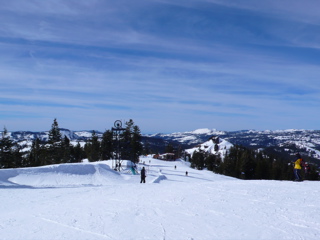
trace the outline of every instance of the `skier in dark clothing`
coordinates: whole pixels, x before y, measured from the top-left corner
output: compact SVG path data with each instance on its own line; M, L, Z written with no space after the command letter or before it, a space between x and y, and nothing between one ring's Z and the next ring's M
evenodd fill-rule
M304 170L305 168L305 179L308 180L309 180L310 176L311 169L308 163L305 163Z
M146 174L145 173L145 167L143 167L141 171L141 179L140 183L145 183Z

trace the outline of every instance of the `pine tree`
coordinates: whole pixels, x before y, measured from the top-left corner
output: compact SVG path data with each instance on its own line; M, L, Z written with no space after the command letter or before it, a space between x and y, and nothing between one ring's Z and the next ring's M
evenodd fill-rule
M132 158L131 160L136 163L139 162L139 157L142 153L143 149L143 147L141 143L141 135L140 128L138 126L134 125L133 128L133 130L131 142Z
M215 159L215 155L210 154L210 155L205 158L205 165L206 167L209 171L213 171L214 169Z
M132 140L133 129L134 123L132 119L129 120L129 121L124 124L126 124L125 131L121 134L120 147L120 153L121 159L129 160L133 160L132 151L131 138Z
M101 159L106 160L112 159L113 155L113 139L112 132L110 130L106 130L103 134L101 144Z
M205 166L205 154L203 150L199 149L198 151L194 152L191 159L190 158L191 166L191 167L195 168L199 170L202 170Z
M21 154L19 145L11 140L6 128L4 128L4 130L2 134L2 138L0 140L0 168L11 168L22 167L22 156Z
M211 154L205 157L205 165L209 171L212 171L216 173L220 173L221 171L221 159L220 155L215 155Z
M240 158L241 165L240 168L241 174L241 178L246 179L252 179L254 178L255 168L255 164L252 152L248 150L245 150L242 154Z
M86 150L87 156L89 161L92 162L100 160L100 143L97 136L95 131L93 131L92 134L90 141L86 144Z
M72 154L71 162L82 162L80 161L86 157L86 156L85 152L81 146L79 142L78 142L76 146L71 148L71 156Z
M71 147L69 138L66 136L65 136L61 144L62 160L60 160L64 163L68 163L73 162L71 158L72 158L71 153Z
M54 119L54 121L51 127L51 130L49 132L49 137L48 141L50 145L51 144L60 143L62 138L61 135L58 124L57 119Z
M40 166L41 164L41 158L43 154L44 150L42 147L38 138L34 139L36 140L33 140L31 148L29 153L27 166L35 167L36 166Z
M62 161L63 156L62 145L62 139L57 120L55 118L54 121L49 132L49 135L47 149L47 154L45 157L45 164L54 164L61 163Z
M167 153L174 153L174 148L172 144L170 143L169 142L166 146L165 151Z
M123 159L130 160L134 162L138 162L139 161L139 157L142 153L143 149L143 147L141 143L141 137L140 128L136 125L134 123L132 119L130 119L126 124L125 130L121 136L120 146L121 150L121 159Z

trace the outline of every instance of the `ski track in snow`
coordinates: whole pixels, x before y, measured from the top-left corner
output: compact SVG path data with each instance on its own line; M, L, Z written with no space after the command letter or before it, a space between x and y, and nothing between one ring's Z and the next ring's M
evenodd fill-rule
M299 239L306 240L320 239L320 211L319 202L320 188L318 182L305 181L300 183L287 181L268 181L260 180L246 181L215 174L211 172L192 169L183 161L167 162L144 157L142 162L151 163L145 165L147 172L147 184L140 184L140 175L131 175L129 171L124 171L120 174L111 170L109 161L95 163L65 164L25 169L0 169L0 239L16 240L55 239L59 240L106 239L158 239L164 240L238 239ZM188 170L188 176L184 175Z

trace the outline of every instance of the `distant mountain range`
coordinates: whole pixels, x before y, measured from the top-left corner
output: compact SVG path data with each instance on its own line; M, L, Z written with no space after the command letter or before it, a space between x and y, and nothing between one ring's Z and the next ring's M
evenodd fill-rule
M281 155L285 157L292 156L297 152L300 152L306 160L319 162L320 158L320 130L297 130L293 129L289 130L280 130L272 131L268 130L264 131L247 130L237 131L218 131L214 129L199 129L191 132L187 132L167 134L155 134L146 136L152 139L156 139L165 141L176 145L180 145L183 149L186 149L209 140L213 136L217 136L235 145L241 145L249 148L258 149L265 149L276 154Z
M316 160L316 161L320 160L320 130L293 130L261 131L250 130L234 131L220 131L213 129L204 128L189 132L179 132L168 134L151 134L142 136L142 140L143 144L151 149L163 152L166 145L171 144L177 148L184 149L188 149L205 142L214 136L217 136L235 145L242 145L246 147L257 149L261 148L271 150L279 154L290 155L294 155L295 152L300 152L304 157L313 161ZM48 140L48 135L49 131L38 132L24 131L17 131L13 132L8 132L13 140L19 142L21 145L30 146L33 140L37 138L44 141ZM92 131L73 131L61 128L60 131L63 137L67 136L73 144L86 142L92 135ZM95 131L98 137L102 137L103 132Z

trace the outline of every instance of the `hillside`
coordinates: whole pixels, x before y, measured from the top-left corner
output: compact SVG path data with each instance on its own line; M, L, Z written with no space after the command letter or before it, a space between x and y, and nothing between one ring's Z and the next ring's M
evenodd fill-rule
M64 240L141 239L190 239L224 239L228 240L255 239L302 239L315 240L320 238L320 220L318 198L320 187L317 182L265 181L245 181L215 174L211 172L192 169L183 161L167 162L146 157L141 159L147 165L139 164L137 169L147 168L147 184L140 184L140 175L133 175L125 169L120 173L111 170L112 163L108 161L93 163L64 164L22 169L0 169L1 209L0 223L1 238L13 240L54 239Z
M272 131L268 130L264 131L245 130L241 131L220 131L213 129L204 128L189 132L180 132L168 134L162 134L142 135L142 143L152 149L161 153L165 150L165 146L169 143L173 144L176 148L185 149L189 149L194 147L207 141L214 136L218 136L234 145L237 144L242 145L246 147L258 149L258 148L269 149L287 157L294 154L296 152L300 152L305 159L319 164L320 156L320 130L284 130ZM33 140L37 138L44 141L48 139L48 131L41 132L19 131L14 132L8 132L13 140L19 142L21 146L25 147L25 152L31 145ZM71 143L75 145L79 142L83 145L92 135L92 131L74 131L66 129L60 129L63 137L66 136L71 140ZM102 136L102 132L95 131L98 137Z
M159 134L147 135L150 141L153 139L160 139L164 141L173 143L177 146L181 146L185 149L191 148L208 141L212 136L217 136L229 142L234 145L238 144L249 148L258 149L266 149L290 159L296 152L300 152L305 160L314 162L319 165L320 155L320 130L282 130L272 131L268 130L264 131L247 130L239 131L218 131L214 129L199 129L191 132L183 132L168 134Z

